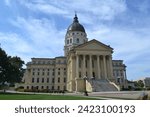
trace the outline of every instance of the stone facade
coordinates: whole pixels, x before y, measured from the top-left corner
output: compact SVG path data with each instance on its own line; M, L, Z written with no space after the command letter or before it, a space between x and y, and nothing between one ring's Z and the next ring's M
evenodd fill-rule
M126 67L124 63L123 65L123 60L114 60L112 61L113 65L113 75L116 81L116 83L121 89L124 88L128 88L128 84L126 72Z
M37 88L35 89L63 90L67 90L71 92L82 92L87 91L91 92L96 91L114 91L119 90L119 88L125 87L127 86L126 77L126 66L124 65L122 60L112 60L113 48L100 42L95 39L88 41L87 35L83 26L79 23L77 15L75 15L73 23L69 26L65 37L64 55L66 56L62 57L50 58L32 58L32 61L27 63L27 68L23 78L25 83L23 85L25 89L30 89Z
M66 90L66 86L67 78L66 73L67 75L66 64L66 58L64 57L58 57L54 58L32 58L32 61L27 63L27 68L23 78L24 84L24 88L27 89L33 89L35 88L40 90L44 89L57 90Z

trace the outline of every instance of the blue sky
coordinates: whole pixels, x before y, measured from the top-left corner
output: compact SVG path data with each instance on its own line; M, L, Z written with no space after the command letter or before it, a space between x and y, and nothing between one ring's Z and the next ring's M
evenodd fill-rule
M84 26L89 39L96 39L114 48L113 59L119 59L124 60L124 62L127 66L127 73L128 79L132 80L144 77L150 76L150 16L150 0L0 0L0 39L1 47L6 50L9 55L15 56L19 56L26 62L30 61L32 57L54 57L63 55L64 38L66 31L68 27L72 22L74 15L74 11L77 11L78 16L80 23Z

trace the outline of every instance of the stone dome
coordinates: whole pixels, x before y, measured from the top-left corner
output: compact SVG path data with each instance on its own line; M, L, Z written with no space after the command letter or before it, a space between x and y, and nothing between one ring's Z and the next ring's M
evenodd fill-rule
M73 22L68 28L67 32L74 31L80 31L85 33L85 30L83 26L79 23L77 15L75 13L75 16Z

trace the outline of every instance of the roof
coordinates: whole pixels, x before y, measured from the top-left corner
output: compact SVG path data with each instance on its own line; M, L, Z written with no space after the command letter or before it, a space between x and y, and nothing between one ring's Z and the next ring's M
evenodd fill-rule
M95 42L102 45L103 46L112 50L114 49L108 45L105 44L100 42L101 41L95 40L97 39L93 39L85 43L79 45L74 48L76 48L81 47L90 43Z
M74 31L80 31L85 33L85 30L83 26L79 23L77 15L75 13L75 16L72 24L68 27L67 32Z

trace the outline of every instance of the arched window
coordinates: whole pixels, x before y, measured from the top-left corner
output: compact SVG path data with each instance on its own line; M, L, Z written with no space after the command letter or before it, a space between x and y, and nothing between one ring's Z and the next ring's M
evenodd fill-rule
M69 44L69 40L67 40L67 44Z

